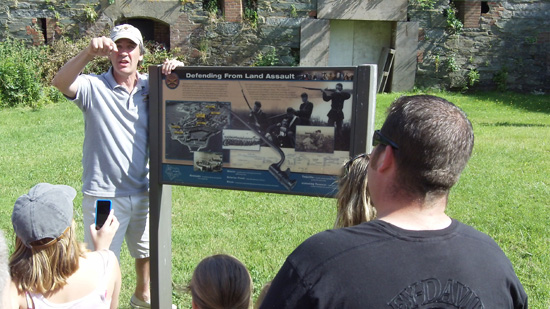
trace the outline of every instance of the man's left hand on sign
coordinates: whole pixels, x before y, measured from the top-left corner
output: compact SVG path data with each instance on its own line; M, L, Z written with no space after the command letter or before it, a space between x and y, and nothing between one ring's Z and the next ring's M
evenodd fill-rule
M171 73L176 67L180 66L184 66L184 63L176 59L166 59L162 65L162 66L161 70L162 74L167 75Z

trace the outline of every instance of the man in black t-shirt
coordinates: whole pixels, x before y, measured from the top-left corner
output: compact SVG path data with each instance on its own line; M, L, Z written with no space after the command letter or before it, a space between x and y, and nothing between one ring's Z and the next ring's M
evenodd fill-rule
M508 259L496 243L488 236L446 215L445 210L450 189L457 181L472 153L474 138L472 126L463 111L450 102L434 96L418 95L399 97L390 107L388 115L381 129L374 132L373 141L374 148L370 158L367 175L371 201L377 212L377 219L350 227L325 231L312 236L299 246L287 259L272 282L261 308L504 308L528 308L527 296Z

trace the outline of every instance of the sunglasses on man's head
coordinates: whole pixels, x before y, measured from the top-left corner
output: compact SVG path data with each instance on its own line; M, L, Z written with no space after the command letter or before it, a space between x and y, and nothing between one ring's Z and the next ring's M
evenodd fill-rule
M380 144L387 146L390 146L395 149L399 149L398 145L390 139L386 137L382 134L380 130L376 130L373 135L373 146L376 146Z

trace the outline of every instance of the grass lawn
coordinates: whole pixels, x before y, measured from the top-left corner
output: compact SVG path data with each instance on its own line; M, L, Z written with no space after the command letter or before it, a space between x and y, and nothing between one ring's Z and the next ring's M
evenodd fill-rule
M528 294L531 308L550 308L550 189L550 96L523 95L508 93L481 93L471 95L440 93L466 111L473 123L475 135L474 153L459 182L451 193L448 211L449 215L492 236L511 260ZM312 234L332 227L335 216L335 203L334 199L176 186L172 193L172 263L173 301L180 308L190 308L190 298L184 289L196 264L204 257L217 253L232 254L244 262L250 270L254 283L256 298L263 284L273 278L287 256L300 243ZM48 106L36 111L25 109L0 109L0 229L4 230L12 249L14 236L10 218L13 205L17 197L39 182L66 184L80 190L83 121L80 110L68 102ZM124 247L121 257L123 280L120 308L127 308L135 280L132 260ZM376 128L381 126L386 108L399 94L377 95ZM81 192L75 202L75 218L82 235Z

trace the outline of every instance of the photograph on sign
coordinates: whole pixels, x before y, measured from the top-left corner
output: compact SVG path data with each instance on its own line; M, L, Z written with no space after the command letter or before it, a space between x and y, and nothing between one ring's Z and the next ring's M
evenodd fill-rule
M349 159L352 140L355 98L354 85L355 68L256 68L180 67L167 76L159 78L159 99L161 111L161 137L162 179L164 183L321 196L333 196L336 191L336 180L345 161Z

